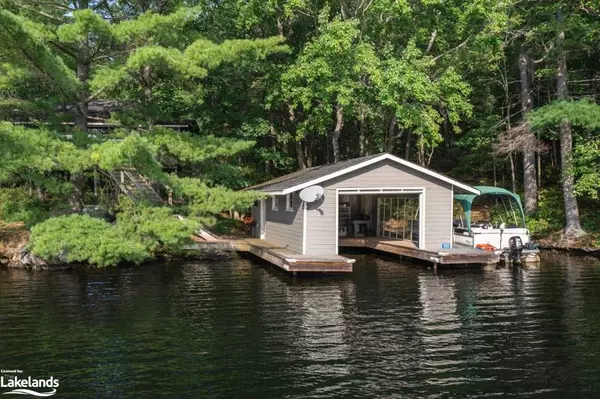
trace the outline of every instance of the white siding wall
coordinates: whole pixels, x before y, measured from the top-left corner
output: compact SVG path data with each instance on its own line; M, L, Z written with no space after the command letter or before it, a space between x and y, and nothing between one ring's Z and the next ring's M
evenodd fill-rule
M302 254L303 246L303 225L304 221L303 216L302 202L298 196L298 193L294 193L294 207L293 211L286 211L286 196L278 196L278 211L272 210L271 198L267 198L266 203L266 239L267 241L290 249Z
M451 207L452 189L451 185L392 161L385 160L323 183L325 190L324 197L320 204L312 204L308 207L307 216L307 254L334 254L336 250L336 188L425 188L425 249L441 249L441 243L451 243L452 212Z

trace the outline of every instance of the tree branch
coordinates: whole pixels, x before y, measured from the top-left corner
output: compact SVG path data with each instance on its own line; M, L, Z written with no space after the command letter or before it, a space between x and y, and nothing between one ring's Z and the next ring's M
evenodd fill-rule
M425 53L430 53L431 49L432 50L437 34L437 29L434 29L431 34L431 36L427 47L425 51Z
M455 47L433 58L433 62L437 61L439 59L444 56L457 50L465 46L473 36L474 35L471 35L461 43Z
M54 21L57 22L63 23L64 21L61 19L53 16L42 11L36 10L32 8L28 7L22 6L22 8L30 12L32 12L44 17L45 17Z
M76 11L76 8L69 7L59 3L42 1L30 1L24 0L23 3L28 3L34 5L42 5L51 6L55 8L70 11Z
M52 40L50 40L49 43L61 51L69 55L74 58L77 58L77 54L73 51L63 46L56 41Z

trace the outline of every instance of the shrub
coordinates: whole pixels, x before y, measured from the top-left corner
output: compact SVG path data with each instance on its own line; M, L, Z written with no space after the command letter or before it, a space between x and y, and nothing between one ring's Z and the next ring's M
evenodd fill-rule
M70 262L79 262L88 263L102 267L116 265L121 262L128 262L139 263L151 256L136 236L128 237L123 235L120 230L103 220L90 217L86 215L70 215L51 218L33 227L31 231L30 248L33 253L47 260L63 256Z
M64 205L56 202L39 200L39 199L28 194L24 189L18 188L0 188L0 219L9 222L23 222L26 226L31 226L42 221L55 214L65 207Z
M534 236L546 236L562 230L564 227L564 205L561 191L557 189L545 189L540 192L540 199L538 205L538 210L536 214L527 218L527 226Z
M171 209L164 207L153 207L136 204L128 198L122 197L120 200L120 206L116 226L124 236L135 236L146 248L148 252L152 254L163 253L176 253L180 251L182 245L190 241L190 236L200 227L198 222L192 219L180 219L173 215Z
M31 233L30 250L35 254L47 260L63 256L70 262L82 262L102 267L118 265L123 262L138 264L159 254L171 254L179 252L184 244L190 241L190 236L198 227L198 223L191 220L180 220L171 214L169 208L136 205L127 199L123 199L120 211L117 215L117 222L113 224L85 215L74 215L51 218L33 227Z

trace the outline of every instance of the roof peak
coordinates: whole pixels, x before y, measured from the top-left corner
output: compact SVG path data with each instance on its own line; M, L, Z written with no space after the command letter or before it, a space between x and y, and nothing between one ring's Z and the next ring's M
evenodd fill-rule
M321 165L304 169L246 188L246 190L259 190L274 195L281 195L286 194L300 190L311 185L315 185L320 183L343 175L383 160L389 160L405 166L418 172L425 174L474 194L480 194L477 189L413 163L385 152L351 159L344 160L329 164Z

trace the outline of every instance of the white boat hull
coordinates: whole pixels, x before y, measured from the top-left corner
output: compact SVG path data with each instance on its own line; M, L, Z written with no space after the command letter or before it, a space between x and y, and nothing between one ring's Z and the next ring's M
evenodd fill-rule
M520 237L524 246L526 246L530 241L529 231L525 228L507 228L503 230L499 229L493 229L473 228L471 233L467 232L454 234L454 241L455 245L459 245L473 247L477 247L478 244L487 244L501 250L509 248L509 238L516 236Z
M462 233L454 232L454 242L455 246L463 246L476 248L478 244L485 244L492 245L496 250L495 252L500 255L510 248L508 244L510 238L516 236L520 237L524 246L530 242L529 230L522 228L510 228L502 230L498 229L491 229L473 228L472 233L464 232ZM539 252L537 249L524 249L521 256L521 263L537 263L540 261Z

